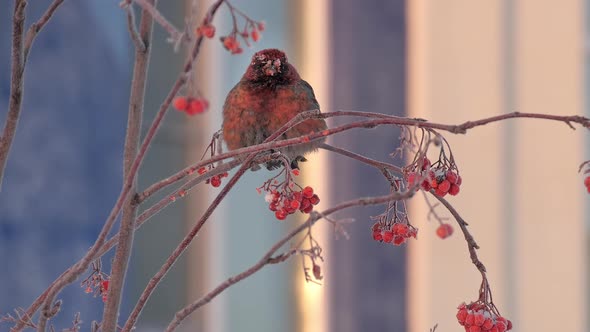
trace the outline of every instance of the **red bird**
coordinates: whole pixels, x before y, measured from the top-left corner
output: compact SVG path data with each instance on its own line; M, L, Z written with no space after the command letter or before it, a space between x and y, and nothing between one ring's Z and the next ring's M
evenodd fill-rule
M277 49L265 49L254 54L247 70L241 79L229 93L225 101L223 109L223 136L228 148L232 150L261 143L291 119L299 113L320 108L311 86L301 78L296 70L287 60L285 53ZM298 161L306 161L303 155L309 152L316 150L323 140L318 140L280 149L278 150L290 159L292 168L298 168ZM327 128L326 122L322 119L309 119L284 133L279 139L287 139L310 134L321 131ZM281 165L280 161L271 161L266 164L267 169L274 169Z

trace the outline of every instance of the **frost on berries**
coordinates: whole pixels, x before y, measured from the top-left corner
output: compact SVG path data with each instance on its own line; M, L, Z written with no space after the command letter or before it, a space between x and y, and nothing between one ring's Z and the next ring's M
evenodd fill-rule
M190 116L202 113L206 111L209 107L208 101L204 98L197 98L180 96L173 99L173 105L177 110L185 113Z
M299 211L303 213L310 213L315 205L319 204L320 199L311 186L306 186L304 189L294 182L291 175L298 175L299 171L292 173L284 168L279 174L265 182L261 187L257 188L257 192L261 193L262 191L266 192L265 200L269 205L269 209L275 213L275 217L279 220L284 220L289 215ZM285 180L280 182L276 179L284 174Z
M93 293L94 297L100 296L104 302L106 302L109 285L109 276L101 271L101 265L100 261L97 261L92 264L92 271L91 275L81 282L81 286L85 289L85 293Z
M456 317L460 325L464 326L466 332L479 332L483 331L498 332L504 332L512 329L512 322L501 316L493 304L478 301L467 304L463 303L459 305Z
M376 241L386 243L390 243L394 245L399 246L404 243L410 238L417 238L417 228L411 225L405 212L406 209L405 202L392 201L387 204L385 212L372 218L374 220L378 220L371 226L372 238ZM397 180L391 190L394 191L399 191L401 187L401 180Z
M459 194L462 179L458 172L457 168L453 161L442 157L434 163L431 163L429 159L425 157L421 160L417 161L405 168L409 170L405 176L407 188L411 188L417 186L426 191L434 190L437 196L443 197L449 194L453 196Z

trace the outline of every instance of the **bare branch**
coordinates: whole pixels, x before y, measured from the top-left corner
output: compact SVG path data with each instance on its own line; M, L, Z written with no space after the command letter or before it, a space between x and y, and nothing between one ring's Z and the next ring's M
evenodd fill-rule
M30 49L37 35L50 19L58 8L65 0L55 0L48 8L46 11L38 21L32 24L29 28L25 37L24 50L24 59L26 63Z
M17 127L21 109L24 66L23 43L24 32L25 10L27 4L26 0L16 0L13 17L12 49L11 58L11 76L10 95L8 108L8 112L4 129L0 137L0 190L7 160L10 149Z
M171 23L157 10L152 2L148 0L133 0L133 2L137 3L143 10L148 12L155 21L167 31L171 39L174 44L179 43L185 36L188 42L190 39L189 37L182 33ZM129 6L127 10L131 10Z
M146 10L142 10L139 34L134 36L134 27L132 12L128 7L128 22L133 25L129 27L132 38L139 38L140 43L136 43L135 62L130 96L128 121L124 152L124 178L128 177L133 162L136 157L140 139L149 61L150 57L153 21L152 17ZM101 324L101 332L116 332L121 296L134 236L136 215L138 203L131 197L126 202L122 214L118 245L113 263L107 298ZM130 193L135 196L137 181L134 181ZM147 0L152 5L156 0Z

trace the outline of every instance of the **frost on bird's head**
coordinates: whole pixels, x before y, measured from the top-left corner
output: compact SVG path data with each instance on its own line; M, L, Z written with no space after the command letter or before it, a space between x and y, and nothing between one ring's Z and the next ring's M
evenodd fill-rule
M292 79L299 78L293 67L288 63L286 55L283 51L276 49L265 49L254 54L249 67L244 77L246 80L257 83L267 83L264 85L277 85L289 83Z

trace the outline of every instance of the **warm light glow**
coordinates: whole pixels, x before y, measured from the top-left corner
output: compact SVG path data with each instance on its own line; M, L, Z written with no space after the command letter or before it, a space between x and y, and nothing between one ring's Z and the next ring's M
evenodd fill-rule
M329 9L330 1L305 0L300 2L301 19L297 23L302 30L300 38L302 42L297 46L302 60L298 65L301 74L313 87L322 110L330 109L329 100L330 93L329 86L329 26ZM301 267L297 267L295 272L299 277L294 280L297 291L299 316L297 320L299 331L312 332L323 332L329 330L329 315L327 291L327 287L324 283L320 285L305 282ZM313 154L303 169L304 181L312 185L322 200L316 208L320 211L324 209L329 201L328 192L329 192L327 157L324 151ZM331 229L321 220L313 229L314 238L322 245L324 260L329 261L327 249L331 238ZM330 275L326 264L322 264L322 273Z

